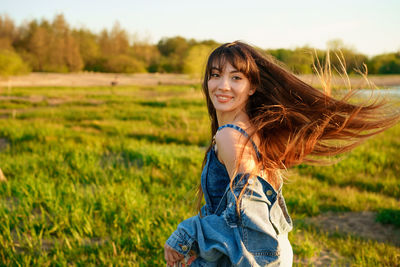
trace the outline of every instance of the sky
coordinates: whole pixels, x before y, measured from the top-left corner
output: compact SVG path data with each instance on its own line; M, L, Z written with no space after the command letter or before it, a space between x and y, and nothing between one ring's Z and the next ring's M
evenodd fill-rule
M123 28L140 39L146 39L156 44L163 37L181 36L198 40L212 39L222 43L237 40L241 40L265 49L274 48L287 48L292 49L306 45L322 49L326 48L327 41L334 39L341 39L345 45L369 56L390 52L400 51L400 0L338 0L332 1L318 0L204 0L200 1L188 0L83 0L0 0L0 15L7 15L18 25L28 20L45 18L51 21L56 14L62 13L71 27L76 28L87 28L98 33L104 28L110 30L117 21Z

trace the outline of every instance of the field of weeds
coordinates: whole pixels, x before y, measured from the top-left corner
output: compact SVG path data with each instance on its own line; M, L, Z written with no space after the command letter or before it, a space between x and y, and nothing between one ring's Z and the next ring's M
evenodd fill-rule
M166 266L163 257L164 242L180 221L195 214L192 208L195 191L200 179L201 164L209 138L209 122L200 86L184 85L141 85L137 86L44 87L17 87L0 89L0 166L4 178L0 185L0 266ZM314 265L365 266L400 266L400 229L398 224L400 211L400 124L391 129L369 140L332 166L299 166L288 171L284 193L290 214L294 220L294 229L289 235L295 254L295 265L302 266Z

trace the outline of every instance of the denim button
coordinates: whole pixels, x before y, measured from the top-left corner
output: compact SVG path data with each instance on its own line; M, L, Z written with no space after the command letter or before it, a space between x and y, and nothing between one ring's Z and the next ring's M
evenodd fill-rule
M267 190L266 194L269 196L271 196L272 195L272 191L271 190Z
M187 251L188 249L189 248L185 245L184 245L180 248L184 251Z
M249 179L248 182L248 184L252 185L254 182L254 180L253 179Z

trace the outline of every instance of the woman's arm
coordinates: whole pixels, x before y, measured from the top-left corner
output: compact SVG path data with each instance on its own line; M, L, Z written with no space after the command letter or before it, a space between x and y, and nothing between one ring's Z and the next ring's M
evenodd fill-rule
M214 214L203 217L197 215L185 220L178 225L177 229L169 238L165 243L182 255L186 255L190 250L194 250L199 256L207 261L213 262L218 260L222 255L226 255L233 261L239 262L243 254L243 248L241 240L241 237L238 226L238 218L236 214L236 209L235 198L230 190L227 194L227 208L219 215Z

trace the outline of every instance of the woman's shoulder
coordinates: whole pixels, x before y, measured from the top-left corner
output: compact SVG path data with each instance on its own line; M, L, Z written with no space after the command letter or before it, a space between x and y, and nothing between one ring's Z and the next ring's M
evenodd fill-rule
M230 174L232 174L235 168L238 159L240 158L239 171L243 171L250 170L254 167L255 154L253 152L254 149L246 136L239 131L233 128L225 127L217 132L215 139L218 151L217 156L220 161L224 164Z
M251 135L254 131L253 126L248 123L240 122L236 122L234 123L229 123L222 126L218 128L218 130L216 134L216 138L218 137L219 139L230 138L230 140L235 141L239 141L239 139L247 140L247 137ZM243 136L245 138L240 138Z
M218 157L221 162L225 164L229 161L233 159L236 154L238 146L240 135L237 131L231 128L226 127L226 128L220 130L216 133L215 137L216 149Z
M239 141L241 133L233 128L229 127L225 127L219 130L218 130L215 136L215 141L220 144L223 145L232 145L236 144Z
M240 152L242 148L246 145L248 138L239 131L238 132L238 128L230 127L225 127L218 130L215 136L215 141L219 152L220 151L226 152L229 154L233 154L231 153L237 154L237 152ZM238 125L234 124L229 124L229 126L239 126L241 130L242 129L244 129Z
M228 148L229 150L234 148L239 149L243 148L244 145L249 148L253 147L248 137L250 137L252 142L258 147L259 142L259 138L255 133L253 136L254 127L249 124L241 123L233 123L231 124L226 124L225 127L223 126L218 130L215 136L215 140L218 147Z

